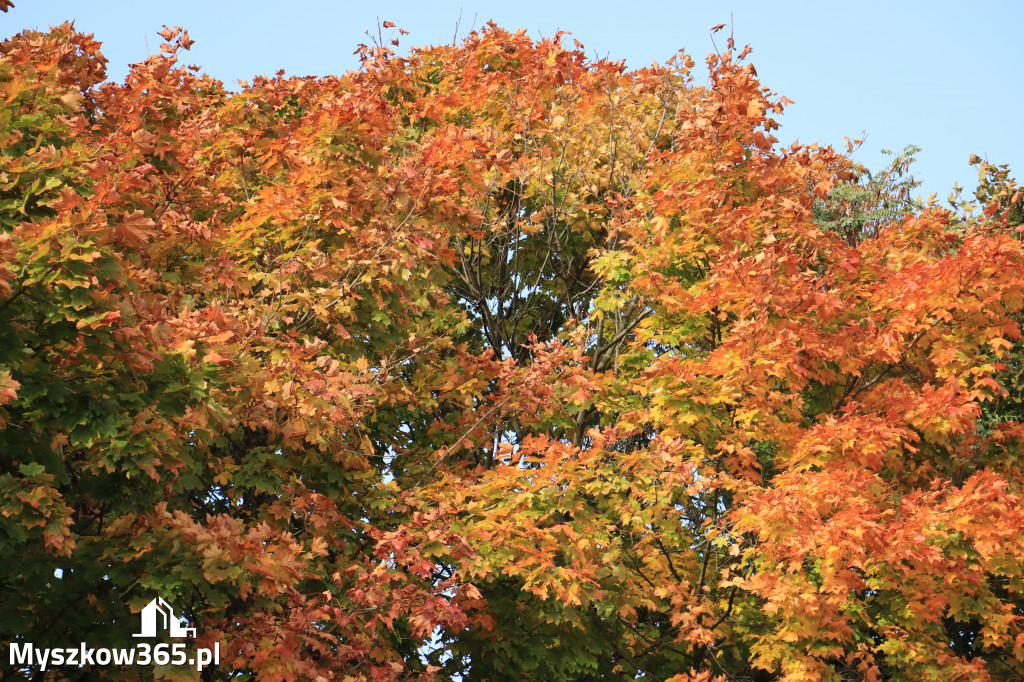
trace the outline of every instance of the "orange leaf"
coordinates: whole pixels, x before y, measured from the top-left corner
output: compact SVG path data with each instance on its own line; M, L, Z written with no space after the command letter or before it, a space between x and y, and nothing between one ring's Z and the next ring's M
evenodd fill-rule
M231 361L223 356L216 352L212 352L204 355L202 362L205 363L209 363L221 365L225 365L230 364Z
M140 210L136 210L125 216L121 224L115 226L115 234L118 239L125 242L130 245L139 248L145 246L149 240L149 234L157 225Z

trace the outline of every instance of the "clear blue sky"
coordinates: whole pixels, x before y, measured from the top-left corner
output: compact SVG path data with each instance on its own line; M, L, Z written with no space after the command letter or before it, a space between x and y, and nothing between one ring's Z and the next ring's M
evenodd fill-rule
M857 137L867 130L867 142L854 158L874 169L882 165L881 148L900 149L911 143L924 147L916 168L923 195L936 191L943 200L955 181L973 190L977 174L966 161L975 152L995 163L1009 163L1024 181L1024 2L1013 0L862 1L694 2L601 1L569 2L524 0L496 3L450 0L404 2L180 0L15 0L16 7L0 17L0 33L4 38L25 28L41 28L73 18L78 29L96 34L109 61L109 78L121 80L130 62L142 60L162 42L155 33L163 24L184 26L196 42L190 60L231 87L238 80L283 69L292 76L339 73L357 65L352 52L379 19L392 21L412 33L402 38L402 47L451 41L461 11L461 34L492 19L507 29L526 28L536 37L567 29L591 51L637 67L664 60L682 47L700 63L713 48L708 29L733 17L737 45L753 45L752 59L765 86L795 101L782 121L780 140L842 145L844 136ZM715 36L721 48L727 32Z

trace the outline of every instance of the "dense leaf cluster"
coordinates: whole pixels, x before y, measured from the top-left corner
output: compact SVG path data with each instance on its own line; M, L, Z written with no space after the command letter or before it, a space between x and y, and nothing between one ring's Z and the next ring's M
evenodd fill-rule
M910 196L909 149L880 175L866 175L833 149L780 144L772 134L785 102L761 85L743 50L710 55L699 85L686 55L638 71L544 40L490 26L454 45L416 49L403 58L379 45L360 46L361 69L332 78L258 78L236 91L177 62L191 42L186 31L167 28L161 53L133 66L124 84L106 83L99 43L66 25L0 42L0 544L0 640L58 647L80 642L133 647L139 610L157 594L180 608L198 630L200 647L220 642L223 663L207 679L1009 680L1024 671L1021 320L1024 296L1019 193L1005 168L982 165L981 214L923 206ZM72 675L149 680L150 669L86 669ZM57 679L29 666L4 672L11 679ZM184 667L159 673L190 679Z

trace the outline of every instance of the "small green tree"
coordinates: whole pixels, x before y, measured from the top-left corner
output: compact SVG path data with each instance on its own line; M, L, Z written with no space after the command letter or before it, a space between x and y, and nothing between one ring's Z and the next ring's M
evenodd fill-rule
M883 154L893 157L891 162L880 171L873 173L864 166L856 166L856 176L850 181L837 185L824 199L817 201L814 208L816 222L823 228L841 235L852 246L856 246L862 239L876 237L883 226L897 222L903 215L920 210L923 206L922 202L913 195L912 191L921 184L910 171L912 165L921 149L913 145L909 145L898 153L888 150L882 150Z

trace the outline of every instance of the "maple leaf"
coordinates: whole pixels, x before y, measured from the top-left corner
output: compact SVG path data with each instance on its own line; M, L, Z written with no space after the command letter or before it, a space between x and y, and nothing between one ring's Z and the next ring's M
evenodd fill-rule
M71 111L77 113L83 110L82 104L84 100L84 96L78 92L70 92L72 93L67 93L61 96L60 99Z
M136 248L143 248L149 241L151 232L156 228L156 224L140 210L134 210L125 216L120 224L115 226L114 231L116 238Z
M144 153L150 153L153 149L155 143L157 139L157 135L147 130L141 129L132 133L132 140L139 148Z
M22 385L13 379L8 371L0 371L0 404L9 403L17 397L17 391Z
M14 240L10 233L2 233L0 236L0 260L5 261L12 261L18 256L18 248L14 241Z
M223 356L216 352L210 352L203 356L202 360L204 363L221 364L227 364L231 362L229 359Z

